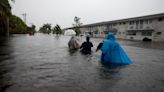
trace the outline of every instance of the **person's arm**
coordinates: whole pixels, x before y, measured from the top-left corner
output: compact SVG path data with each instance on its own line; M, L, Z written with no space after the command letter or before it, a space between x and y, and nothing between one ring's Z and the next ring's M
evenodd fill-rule
M93 44L91 42L91 47L93 47Z
M80 47L80 49L83 48L84 45L84 41Z
M77 48L81 47L80 46L77 40L75 40L75 47Z
M70 40L68 43L68 47L70 47Z
M96 52L101 49L101 48L103 44L102 42L98 44L100 45L97 46Z

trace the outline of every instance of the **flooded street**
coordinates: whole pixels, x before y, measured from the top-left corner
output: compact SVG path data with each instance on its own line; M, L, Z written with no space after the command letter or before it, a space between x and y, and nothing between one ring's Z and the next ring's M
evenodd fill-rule
M73 53L69 52L67 44L70 37L68 36L54 37L56 36L50 35L37 34L33 36L25 35L15 35L7 39L3 39L0 43L0 92L164 92L164 72L163 74L164 66L164 43L154 43L150 42L146 43L142 42L120 41L119 42L126 51L131 58L134 64L130 65L121 67L111 67L103 66L100 62L100 58L101 52L95 52L97 44L103 40L101 39L90 38L94 46L92 49L93 51L92 55L83 55L78 51ZM81 44L86 39L84 38L79 38Z

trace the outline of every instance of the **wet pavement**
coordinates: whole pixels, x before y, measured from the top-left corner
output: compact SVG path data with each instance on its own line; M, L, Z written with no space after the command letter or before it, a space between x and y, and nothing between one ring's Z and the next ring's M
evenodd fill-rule
M136 41L118 41L126 51L131 58L134 64L128 66L116 67L105 66L100 63L100 58L101 52L95 52L96 47L98 43L102 41L101 39L90 38L94 46L92 55L82 55L79 51L73 52L69 52L68 48L67 43L70 38L69 36L65 36L57 37L50 35L37 34L33 36L25 35L15 35L7 39L2 39L0 42L0 92L164 92L164 72L163 74L164 66L164 43L156 43L148 42L148 43ZM81 44L86 38L79 38Z

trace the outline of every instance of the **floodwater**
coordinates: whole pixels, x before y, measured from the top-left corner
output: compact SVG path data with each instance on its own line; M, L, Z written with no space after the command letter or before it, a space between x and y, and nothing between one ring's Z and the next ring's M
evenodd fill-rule
M126 51L132 60L134 64L126 66L118 67L105 66L100 63L100 58L101 52L95 52L96 47L98 43L102 41L101 39L90 38L93 43L94 47L92 48L93 52L91 55L82 55L79 51L73 52L69 52L67 45L67 43L70 38L69 36L65 36L57 37L50 35L37 34L33 36L25 35L14 35L8 39L2 39L0 42L0 92L164 92L164 72L163 74L164 66L164 43L154 43L150 42L146 43L142 42L124 41L118 41ZM86 38L79 38L81 44Z

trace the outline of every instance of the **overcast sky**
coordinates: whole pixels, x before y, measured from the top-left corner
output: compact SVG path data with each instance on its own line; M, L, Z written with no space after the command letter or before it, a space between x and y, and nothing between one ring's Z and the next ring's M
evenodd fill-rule
M35 24L38 28L44 24L45 23L49 23L53 26L57 24L58 24L63 28L70 27L74 21L73 20L75 16L79 17L82 19L80 21L84 24L96 23L97 22L107 21L119 19L134 17L146 15L161 13L164 13L164 0L15 0L15 3L11 3L12 5L12 13L22 18L23 19L22 13L26 13L27 15L27 23L28 25Z

